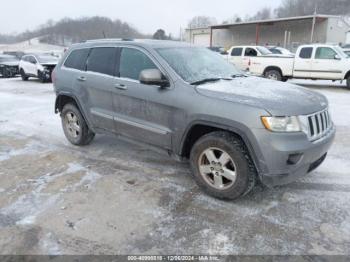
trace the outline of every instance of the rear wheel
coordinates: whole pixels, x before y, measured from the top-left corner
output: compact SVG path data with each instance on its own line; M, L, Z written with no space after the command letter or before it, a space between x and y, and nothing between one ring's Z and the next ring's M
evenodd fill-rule
M78 108L73 104L66 104L63 109L61 113L61 117L62 125L66 138L74 145L82 146L87 145L92 141L95 135L89 128L86 122Z
M23 81L27 81L29 78L25 73L23 69L21 69L20 72L21 77Z
M267 70L264 75L266 79L267 78L273 80L282 81L282 75L278 70L272 69L271 70Z
M346 80L348 90L349 88L350 90L350 75L349 75Z
M241 141L231 134L227 132L215 132L204 136L196 142L191 151L190 161L194 177L197 183L205 192L214 197L222 199L235 199L248 193L254 187L256 179L256 174L255 167L250 158L245 146Z

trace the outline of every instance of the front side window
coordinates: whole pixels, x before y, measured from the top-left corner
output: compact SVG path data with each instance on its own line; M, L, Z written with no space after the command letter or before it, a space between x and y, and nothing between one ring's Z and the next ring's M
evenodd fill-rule
M156 50L160 55L173 69L184 81L191 83L205 79L210 78L229 78L233 76L242 74L243 73L236 69L234 65L228 62L219 55L205 48L195 47L173 47L169 48L160 48Z
M315 58L318 59L335 59L335 57L337 54L332 48L326 47L319 47L318 49L317 47Z
M299 57L305 59L310 59L312 56L313 48L311 47L304 47L306 48L302 48L300 52Z
M116 59L117 49L113 47L102 47L100 48L94 48L92 49L88 59L87 66L87 71L93 72L100 73L113 76L115 75Z
M234 48L231 53L231 56L241 56L242 54L243 48Z
M30 56L29 58L28 56L28 61L33 64L36 64L37 63L36 59L32 56Z
M67 59L64 64L65 67L79 70L84 71L85 69L86 63L90 50L91 49L82 49L78 50L73 50Z
M246 48L245 52L245 56L253 57L257 56L257 51L255 49L251 48Z
M119 68L120 77L125 78L127 78L135 80L139 80L140 72L146 69L157 69L157 67L153 62L147 55L140 51L136 49L132 48L123 48L121 52L120 61L120 70Z

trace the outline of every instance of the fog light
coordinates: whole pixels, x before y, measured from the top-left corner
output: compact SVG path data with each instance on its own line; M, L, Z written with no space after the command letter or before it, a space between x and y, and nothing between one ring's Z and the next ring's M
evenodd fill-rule
M301 159L303 155L304 154L292 154L290 155L289 156L287 162L288 165L294 165L298 163Z

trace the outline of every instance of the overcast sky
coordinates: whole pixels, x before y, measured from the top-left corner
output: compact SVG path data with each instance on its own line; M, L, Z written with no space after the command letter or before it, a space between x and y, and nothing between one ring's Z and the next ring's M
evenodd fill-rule
M21 32L27 29L34 29L39 25L43 24L49 19L56 21L64 17L78 18L84 16L92 16L96 15L109 17L113 19L118 18L133 25L143 33L154 33L158 28L162 28L175 35L179 34L180 27L185 27L191 18L198 15L204 15L216 17L219 23L233 15L238 14L242 17L255 14L258 10L264 7L270 7L273 9L279 5L280 0L219 0L215 1L211 0L29 0L4 0L1 1L0 24L0 33L8 33Z

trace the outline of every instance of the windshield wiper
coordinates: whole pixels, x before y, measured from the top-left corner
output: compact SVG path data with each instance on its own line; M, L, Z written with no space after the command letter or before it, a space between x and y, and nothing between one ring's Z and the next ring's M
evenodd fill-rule
M207 78L205 79L204 79L190 83L192 85L199 85L204 84L210 82L214 82L222 80L232 80L232 78Z

